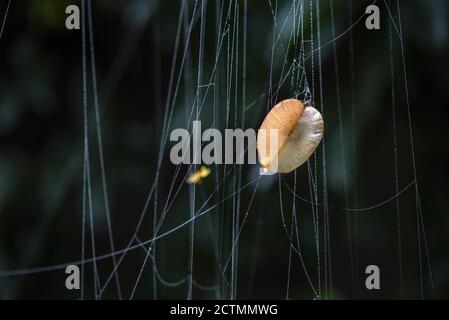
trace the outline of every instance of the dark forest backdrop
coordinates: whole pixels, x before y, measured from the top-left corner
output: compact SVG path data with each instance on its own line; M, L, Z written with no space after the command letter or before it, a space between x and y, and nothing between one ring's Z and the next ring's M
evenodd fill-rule
M0 271L56 264L80 260L83 171L83 120L81 31L70 31L64 28L66 6L81 1L28 0L12 1L0 42ZM111 217L116 249L124 248L130 239L154 179L166 97L181 1L144 1L96 0L92 2L96 66ZM335 77L335 59L332 43L322 48L323 95L328 174L329 204L335 207L368 207L395 195L395 168L392 119L389 37L389 13L383 1L377 1L381 14L381 30L370 31L365 28L363 19L336 41L339 73L338 83ZM449 3L445 1L416 1L400 1L402 26L419 192L437 298L449 298L448 137L449 63ZM356 283L351 282L348 264L345 211L329 208L333 280L333 298L401 298L397 241L396 200L375 209L353 213L358 221ZM285 298L290 245L280 217L278 182L277 177L264 179L257 192L239 242L239 263L237 298ZM270 69L273 23L270 1L248 1L246 103L255 102L246 113L245 127L258 128L269 106L265 96ZM400 195L404 298L420 298L420 287L415 193L414 186ZM399 188L403 188L414 180L400 41L393 26L393 36ZM67 291L64 286L65 275L63 269L49 272L0 278L0 298L79 298L79 292ZM219 212L215 212L196 221L193 276L200 285L214 285L218 276L212 241ZM157 243L158 271L165 280L176 281L188 273L189 228L184 227ZM102 194L100 170L94 125L92 84L89 79L90 143L97 254L110 252ZM298 218L303 256L313 282L317 281L315 244L310 206L297 199ZM216 10L221 8L221 2L207 1L203 77L209 80L216 49ZM124 297L129 296L145 256L143 249L130 252L119 271ZM297 256L293 256L289 298L310 299L314 297ZM162 229L168 230L189 218L189 188L185 185L173 204ZM191 69L191 92L195 92L200 26L198 16L192 30L191 51L187 61ZM349 1L334 0L336 36L351 26ZM329 1L319 1L322 45L333 40ZM364 266L375 263L381 270L381 291L373 293L364 288ZM179 100L175 107L172 128L185 126L189 90L182 86ZM136 292L135 298L154 298L151 261L146 267ZM160 203L165 200L175 168L169 161L167 148L159 188ZM158 298L186 298L188 283L172 288L158 282ZM220 65L221 81L216 84L223 117L226 94L225 55ZM298 194L310 199L306 165L297 170ZM345 140L343 146L338 138L337 83L340 87ZM348 197L346 203L342 184L341 147L347 151ZM199 204L214 188L214 173L197 188ZM424 247L421 243L425 298L432 298ZM143 240L152 238L152 204L139 236ZM352 1L353 21L361 17L370 1ZM291 6L291 1L271 1L281 21ZM85 297L92 298L93 286L91 264L86 268ZM292 195L284 187L283 192L288 229L291 217ZM246 165L242 168L243 184L254 178L256 168ZM194 287L193 298L212 298L216 292ZM111 269L111 260L99 263L101 281L105 280ZM242 215L248 206L253 188L242 190ZM208 99L201 116L209 125L213 109ZM306 13L305 38L310 40L309 1L305 1ZM225 235L229 237L231 208L225 205ZM319 109L317 56L315 51L315 96ZM244 1L239 0L239 29L242 37ZM283 57L276 54L274 74L278 80ZM117 298L113 281L102 298ZM290 98L289 85L279 93L278 100ZM8 1L0 0L0 18L2 22ZM351 36L353 43L354 79L351 83ZM195 1L188 1L187 24ZM396 1L388 2L397 21ZM228 256L230 239L226 238L227 245L223 260ZM314 17L314 38L316 47L317 25ZM310 59L305 73L311 79ZM239 102L243 93L239 77ZM85 255L91 256L90 242ZM291 185L292 175L284 178Z

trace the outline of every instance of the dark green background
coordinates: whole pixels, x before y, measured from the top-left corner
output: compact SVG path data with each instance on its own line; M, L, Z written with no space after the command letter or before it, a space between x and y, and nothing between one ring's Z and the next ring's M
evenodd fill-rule
M81 32L64 29L65 7L80 1L33 0L12 2L0 45L0 270L11 270L80 260L83 162L83 140ZM123 248L132 234L154 178L180 2L173 1L152 5L150 1L95 1L92 6L105 159L116 248ZM336 40L345 141L342 146L339 137L334 56L331 43L322 48L325 137L330 207L368 207L395 195L393 132L388 38L389 15L383 1L378 1L381 17L381 30L368 31L364 26L364 19L351 29L354 48L354 82L351 90L350 63L350 32ZM448 167L448 120L449 46L448 1L400 1L403 36L419 192L437 298L449 298ZM329 208L334 298L400 298L396 213L395 200L375 209L357 213L358 224L356 282L351 284L345 211ZM279 204L278 180L265 177L257 192L239 242L238 298L286 298L289 241L282 226ZM268 91L273 23L269 3L265 1L248 1L248 26L246 102L256 102L246 114L245 128L258 128L269 106L265 95ZM231 202L226 202L224 207L198 219L195 228L194 278L201 284L214 284L217 270L213 247L217 230L209 227L224 217L225 250L222 259L226 260L230 247ZM405 298L420 298L415 192L413 187L400 195L401 231ZM45 273L0 278L0 298L78 298L80 293L66 290L64 269ZM393 28L399 183L400 190L414 180L405 87L399 39ZM187 275L188 251L188 226L157 242L158 268L163 278L173 281ZM90 142L97 253L109 253L95 131L91 84L89 80ZM190 108L188 97L195 92L200 30L198 18L192 31L191 51L187 61L192 71L190 81L182 80L171 129L186 126L185 110ZM312 279L316 285L316 257L310 206L298 200L297 208L303 257ZM216 1L208 1L206 15L204 66L204 82L210 76L216 45ZM119 270L125 298L130 294L144 258L144 250L133 250ZM188 186L184 184L161 229L168 230L189 218ZM290 298L314 299L298 258L293 256ZM167 147L161 172L159 194L159 213L166 198L175 167L169 160ZM219 63L220 80L216 84L220 128L224 128L226 76L226 56ZM374 263L381 268L381 291L369 292L364 287L364 267ZM336 35L349 27L349 2L334 0ZM332 41L329 1L320 1L321 44ZM147 263L135 298L153 298L151 263ZM158 284L158 298L186 298L187 285L171 288ZM213 166L213 175L197 188L197 208L212 191L217 168ZM310 199L306 165L297 170L298 194ZM424 298L432 298L425 253L422 245ZM341 148L345 149L348 174L348 202L344 197ZM148 240L152 235L152 204L139 236ZM208 99L201 116L204 129L211 124L213 100ZM320 109L318 58L314 55L315 106ZM352 13L355 21L372 1L354 1ZM284 187L284 209L289 229L292 196ZM256 176L256 166L242 166L243 185ZM253 187L242 190L241 216L247 209ZM92 298L92 272L88 264L85 283L86 297ZM273 79L278 80L283 57L274 55ZM101 281L105 280L111 267L110 260L99 263ZM231 115L235 106L241 109L242 79L240 73L237 104L232 96ZM278 1L279 20L288 11L291 1ZM193 298L213 298L215 294L194 288ZM278 100L289 98L292 93L288 84L279 93ZM113 282L102 298L117 298ZM242 38L243 1L239 1L239 31ZM307 1L304 34L310 39ZM0 18L5 13L7 0L0 1ZM396 1L392 1L392 15L397 20ZM311 67L309 58L306 71L310 82ZM189 19L195 3L189 0ZM221 297L229 297L226 286ZM284 177L291 186L291 174ZM240 38L239 60L243 55ZM318 159L321 165L322 154L319 148ZM220 200L215 197L209 205Z

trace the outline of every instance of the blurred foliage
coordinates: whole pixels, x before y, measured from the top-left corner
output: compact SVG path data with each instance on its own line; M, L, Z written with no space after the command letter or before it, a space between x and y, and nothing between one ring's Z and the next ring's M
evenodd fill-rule
M81 32L65 30L65 6L81 1L28 0L12 2L0 47L0 271L74 261L80 259L83 162ZM395 200L375 210L353 214L350 219L357 219L358 284L354 292L349 273L345 213L335 207L367 207L387 199L395 193L391 90L388 47L389 13L381 1L381 31L367 31L362 20L349 30L349 1L334 1L336 34L345 34L336 41L339 75L336 82L329 1L320 1L320 18L324 101L319 100L318 57L314 55L314 98L318 107L324 108L326 157L328 171L334 298L400 298ZM132 234L154 178L178 18L181 2L151 1L93 0L93 17L102 127L110 203L116 248L124 248ZM448 43L448 4L445 0L427 1L400 1L403 36L419 188L437 297L449 298L448 204L447 197L448 159ZM276 177L262 181L239 241L238 298L284 298L286 291L289 245L280 217L278 181ZM268 107L267 96L273 36L273 20L269 2L248 1L248 27L246 103L250 105L244 126L257 128ZM217 275L214 247L217 230L212 227L222 218L228 243L232 202L196 221L194 278L201 284L213 284ZM412 188L400 196L401 228L405 298L419 298L419 275L415 197ZM413 180L410 139L400 41L393 28L399 183L401 189ZM52 272L0 279L0 298L78 298L79 294L65 290L63 269ZM157 243L158 268L162 277L173 282L187 274L189 228L183 228ZM89 79L90 141L97 253L109 253L93 108L92 83ZM187 117L196 88L200 20L196 17L186 69L174 111L172 127L187 127ZM316 284L316 255L310 206L297 200L298 217L303 256L312 278ZM204 61L204 82L208 81L213 67L217 45L216 10L221 8L221 2L208 1ZM132 289L145 254L142 249L129 254L119 271L126 298ZM167 230L188 219L189 190L187 185L182 187L162 229ZM295 255L290 290L290 298L314 298L300 263ZM218 70L217 96L218 128L224 128L226 89L226 56L222 56ZM363 289L364 266L377 263L382 271L382 290L373 294ZM175 169L169 162L166 149L159 187L159 213L164 204ZM138 298L152 298L152 274L149 262L137 293ZM159 298L185 298L186 284L173 288L158 284ZM297 170L298 194L310 198L306 165ZM207 199L216 182L212 178L197 187L197 208ZM274 53L273 78L277 82L281 74L285 48L279 45ZM201 115L204 128L212 124L214 99L209 94ZM151 238L153 228L151 208L139 234L142 240ZM337 82L340 86L345 140L339 138ZM287 16L291 1L270 1L277 7L279 23ZM284 209L288 226L291 220L292 194L283 188ZM354 22L362 15L370 1L352 1ZM253 190L252 186L242 191L241 213L245 213ZM253 166L243 166L243 184L248 183L258 171ZM354 90L351 89L350 42L352 34L354 47ZM348 169L348 198L346 204L343 187L343 165ZM103 282L111 267L111 261L103 261L99 264ZM194 288L194 298L214 298L213 293ZM427 266L424 265L425 297L431 297ZM279 92L278 100L290 97L292 93L288 83ZM92 273L87 269L86 292L92 292ZM241 84L237 100L232 99L232 107L241 110ZM103 298L116 298L116 292L112 283ZM307 18L304 25L305 39L310 40L310 27ZM239 1L240 31L242 36L243 2ZM222 177L223 167L214 167L211 176ZM2 19L8 1L0 1L0 15ZM284 31L278 43L288 43L289 33ZM309 59L306 71L309 78L313 75ZM188 0L189 19L195 2ZM342 162L341 149L346 150L346 163ZM292 174L284 178L292 186ZM393 5L392 15L397 20L397 11ZM316 28L313 39L317 48Z

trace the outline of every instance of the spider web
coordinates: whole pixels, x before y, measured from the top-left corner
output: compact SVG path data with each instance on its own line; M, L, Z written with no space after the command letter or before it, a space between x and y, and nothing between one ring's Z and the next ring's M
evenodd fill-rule
M357 297L360 266L360 223L365 216L377 214L375 210L393 202L395 210L397 251L400 297L404 299L404 270L408 265L403 262L402 215L411 213L401 210L400 196L413 192L415 203L419 288L419 296L424 299L426 281L435 295L417 176L405 53L399 1L374 1L372 4L383 5L388 13L388 32L386 40L389 48L394 183L394 194L363 204L359 198L363 173L358 169L357 156L360 144L355 133L359 108L356 97L356 45L353 33L358 28L363 28L364 12L354 18L352 1L346 2L347 18L339 16L334 1L329 0L329 12L322 13L323 0L294 0L288 3L273 1L262 3L269 15L271 29L266 46L260 43L262 55L266 55L267 69L258 94L248 90L248 80L254 68L259 68L248 54L248 46L256 45L250 36L252 16L247 0L219 1L196 0L176 3L178 14L170 68L165 101L158 96L160 128L158 151L151 186L135 224L134 232L124 246L117 247L112 210L108 187L115 182L108 178L102 131L101 108L109 102L139 40L139 31L125 39L105 83L105 93L100 96L97 81L95 46L94 14L90 0L81 0L81 33L82 65L83 173L81 223L81 255L79 260L53 265L0 271L0 278L15 277L60 270L73 263L81 267L81 283L80 298L103 298L106 291L115 293L116 298L134 299L144 285L150 287L154 300L169 290L181 287L185 298L209 297L224 299L251 297L254 289L259 257L262 250L277 250L260 247L266 228L282 228L288 249L286 270L276 280L285 283L285 294L279 298L331 299L336 297L335 259L345 259L349 270L347 279L351 287L351 297ZM289 97L300 99L320 110L326 123L336 124L333 132L339 140L330 139L327 131L318 149L305 165L287 176L262 177L250 166L213 164L212 185L186 185L187 176L198 169L198 165L172 165L168 159L170 131L178 125L179 114L183 114L181 122L191 133L193 120L200 120L216 129L257 127L260 119L278 102ZM100 167L101 201L106 219L109 251L103 254L98 251L95 218L96 210L92 171L93 166ZM176 256L165 253L163 241L188 228L187 237L180 245L187 255L184 275L177 278L167 273L161 265L176 263ZM400 185L398 117L403 115L405 110L408 124L412 180ZM265 217L256 213L262 209L266 190L279 196L278 210L271 213L279 216L279 226L263 225ZM343 204L331 204L329 177L335 171L341 172L340 186L343 196ZM208 230L211 258L204 263L197 253L204 246L197 234L204 228ZM349 92L343 92L340 60L349 59ZM139 260L133 259L135 273L126 276L119 270L133 252L140 252ZM337 257L333 254L335 237L345 237L346 257ZM183 200L187 218L173 225L174 210ZM160 3L154 1L142 19L146 22L159 14ZM306 284L307 292L301 295L294 290L299 273ZM160 51L161 25L155 24L154 49ZM208 283L203 283L197 278L205 268L214 272ZM330 19L329 38L323 39L323 15ZM328 153L337 148L339 163L328 165ZM336 42L349 38L348 51L342 53ZM255 222L254 235L242 239L249 224ZM344 215L345 233L332 222ZM323 65L323 55L332 55L333 68ZM9 0L1 27L0 40L4 30L10 5ZM238 280L243 268L247 274L248 284ZM98 267L101 261L110 261L110 270ZM242 255L249 256L249 265L241 266ZM325 72L333 77L333 86L328 86ZM335 90L335 101L328 100L327 93ZM337 21L346 26L340 33L337 29ZM399 104L398 94L405 96L405 104ZM214 43L207 42L209 33L213 33ZM163 180L168 171L172 180ZM138 0L129 5L142 5ZM92 156L94 147L98 157ZM398 64L394 54L399 54ZM346 95L351 102L344 101Z

